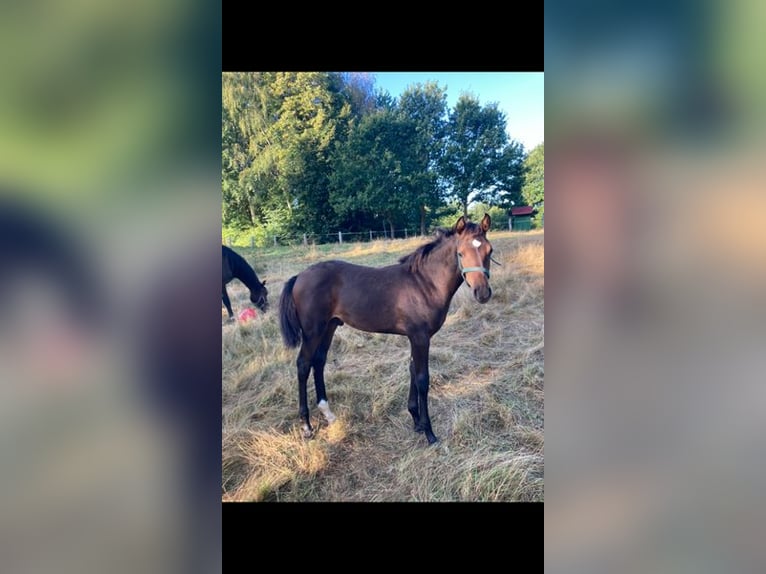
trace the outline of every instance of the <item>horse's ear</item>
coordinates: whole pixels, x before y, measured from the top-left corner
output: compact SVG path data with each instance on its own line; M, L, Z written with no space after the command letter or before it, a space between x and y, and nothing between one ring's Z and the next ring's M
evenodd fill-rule
M466 226L466 222L465 217L461 215L457 221L454 227L454 231L458 234L461 234L464 230Z
M490 228L491 223L491 219L489 215L485 213L484 217L483 218L480 223L481 229L486 233Z
M263 286L267 285L266 284L266 280L263 280L262 283Z

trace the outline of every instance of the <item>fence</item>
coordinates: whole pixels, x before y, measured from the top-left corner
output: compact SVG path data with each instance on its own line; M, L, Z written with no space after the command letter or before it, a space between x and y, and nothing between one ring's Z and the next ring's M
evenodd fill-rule
M272 235L266 245L281 246L291 246L317 244L353 242L366 242L378 239L404 239L420 235L419 229L406 228L395 230L391 234L391 230L377 231L372 230L355 232L342 231L320 234L308 233L289 235ZM512 223L509 217L508 224L508 230L518 231L531 229L527 226L520 228L518 221ZM251 248L256 246L255 235L250 235L249 244ZM226 239L228 247L233 245L233 237L229 235Z
M339 231L332 233L319 234L313 233L307 233L291 235L278 235L270 236L270 244L274 246L289 246L317 244L372 241L378 239L406 239L420 234L418 230L407 228L394 230L392 235L391 230L377 231L370 230L357 232ZM249 241L250 247L256 247L255 235L251 235ZM227 236L227 244L232 247L233 237Z

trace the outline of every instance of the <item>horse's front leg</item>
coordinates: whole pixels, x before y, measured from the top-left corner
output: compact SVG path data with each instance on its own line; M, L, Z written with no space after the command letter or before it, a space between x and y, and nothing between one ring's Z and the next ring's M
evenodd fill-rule
M233 313L229 297L225 285L223 285L222 292L222 299L228 313L228 320L231 321L233 320Z
M419 405L419 419L416 425L416 430L423 430L430 445L438 441L432 430L428 409L429 372L428 365L428 358L430 343L430 337L426 336L410 336L412 355L412 362L415 374L415 383Z
M416 381L416 375L417 377L414 361L411 357L410 362L410 374L411 378L410 383L410 387L408 401L408 410L413 418L414 428L415 432L422 432L424 430L420 424L419 406L418 399L418 393Z

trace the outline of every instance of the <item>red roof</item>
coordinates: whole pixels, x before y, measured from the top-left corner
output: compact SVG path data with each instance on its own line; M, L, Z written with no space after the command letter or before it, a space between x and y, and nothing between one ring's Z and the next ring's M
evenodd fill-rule
M535 210L533 206L522 206L518 207L511 207L511 215L514 216L529 215L533 215Z

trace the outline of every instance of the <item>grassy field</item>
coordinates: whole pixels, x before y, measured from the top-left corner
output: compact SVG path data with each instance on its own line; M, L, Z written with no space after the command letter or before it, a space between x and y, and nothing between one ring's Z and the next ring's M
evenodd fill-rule
M248 324L224 324L222 337L223 389L222 499L230 501L544 501L544 481L544 256L543 231L490 233L495 258L504 266L492 268L493 298L485 305L478 304L464 285L456 293L445 324L431 342L429 408L434 431L441 441L429 448L423 435L414 433L407 403L409 384L409 344L406 337L359 332L345 325L336 331L325 370L328 399L338 421L329 427L316 407L312 373L308 387L315 437L307 441L300 436L295 358L298 350L283 347L276 313L283 282L314 262L334 258L375 266L389 265L424 242L424 238L302 248L238 249L267 283L271 309ZM247 289L236 280L228 285L235 314L249 305Z

